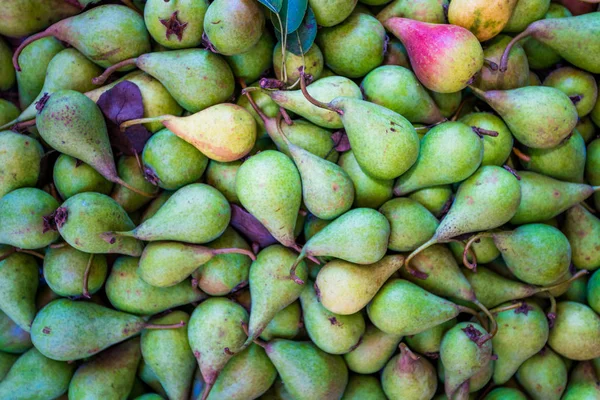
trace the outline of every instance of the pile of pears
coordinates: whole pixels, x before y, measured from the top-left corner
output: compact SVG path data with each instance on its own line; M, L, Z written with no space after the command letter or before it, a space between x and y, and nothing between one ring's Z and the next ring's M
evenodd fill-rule
M248 0L4 0L0 18L0 399L265 400L600 400L600 11L599 0ZM138 145L123 150L122 141Z

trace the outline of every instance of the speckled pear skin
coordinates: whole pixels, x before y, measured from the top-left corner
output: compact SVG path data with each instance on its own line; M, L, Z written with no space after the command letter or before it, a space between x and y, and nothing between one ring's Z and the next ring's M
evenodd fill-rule
M562 231L569 241L572 252L572 261L575 266L580 269L594 270L600 267L600 253L598 250L600 247L600 219L593 215L581 205L576 205L565 212L565 219L562 227Z
M560 181L534 172L526 171L518 171L521 178L519 182L521 188L522 198L515 215L511 218L510 222L517 225L522 224L545 221L554 217L576 204L580 203L589 197L594 193L594 188L590 185Z
M383 257L379 262L368 265L360 265L341 260L334 259L323 266L317 276L315 284L319 292L319 300L324 307L332 312L343 315L353 314L363 309L392 274L403 266L404 260L403 255L392 255Z
M476 273L465 268L461 269L463 273L468 280L472 287L478 300L487 308L491 308L510 300L514 300L528 297L536 293L537 289L535 286L525 284L516 280L507 278L498 274L492 270L484 266L478 266Z
M188 329L188 337L191 348L200 368L203 377L206 383L210 385L214 384L219 374L234 354L241 350L246 337L241 324L248 323L248 314L242 306L228 299L213 297L201 303L193 312L190 319Z
M32 348L21 356L17 360L8 373L0 383L0 396L3 398L57 398L67 391L71 379L75 370L75 364L54 360L46 357L35 348Z
M240 167L236 175L236 193L242 205L267 228L274 238L287 247L293 247L295 243L294 230L302 197L300 176L292 160L283 154L276 151L267 150L249 158Z
M495 137L484 135L482 139L483 143L484 152L482 161L482 165L503 165L510 155L512 150L514 139L510 131L502 119L492 113L484 112L474 112L466 115L458 120L471 127L475 127L495 131L499 135Z
M355 374L351 374L348 381L342 400L386 400L387 398L383 390L379 379L373 376L368 376Z
M405 339L406 344L414 351L423 354L432 355L440 352L439 351L442 339L445 333L457 323L456 319L451 319L422 332L414 335L407 336Z
M486 264L495 260L500 254L491 237L483 237L477 242L473 242L470 248L475 254L478 264ZM450 242L448 245L458 263L461 263L463 259L463 255L465 247L466 241L459 241L455 242ZM472 256L469 251L467 257L471 263L473 260Z
M316 125L326 128L333 129L339 129L345 127L339 115L336 112L320 108L310 103L304 96L300 90L291 90L287 91L279 90L268 92L272 100L280 106L297 114L305 118ZM347 97L357 99L362 99L362 94L359 87L351 80L347 78L338 76L330 76L319 80L307 86L308 93L317 100L327 103L338 97Z
M269 389L277 376L277 371L264 350L259 346L253 343L247 348L234 356L227 364L217 379L207 399L208 400L217 400L221 399L242 400L250 398L255 398L261 395Z
M352 350L359 342L365 331L365 321L363 315L359 312L348 315L342 315L334 313L325 308L320 302L316 291L312 282L308 281L300 295L300 300L302 307L304 324L310 338L320 349L330 354L343 354Z
M61 197L65 200L79 193L86 192L93 192L110 195L114 184L106 179L90 166L72 157L62 153L55 162L53 172L53 180L56 188Z
M390 221L391 231L388 247L391 251L405 252L414 250L431 238L435 232L439 222L426 208L416 201L408 198L395 198L384 203L378 210Z
M378 179L393 179L405 173L416 161L419 151L419 140L415 130L408 120L399 114L382 106L355 98L345 97L337 97L330 102L330 106L342 112L340 116L357 161L366 174Z
M590 362L580 362L572 371L568 385L564 393L563 400L574 400L600 397L600 390L597 384L597 374L595 371L595 365Z
M138 157L134 156L120 156L117 162L117 171L119 176L127 183L133 187L145 193L156 195L159 191L159 187L146 180L143 170L139 166L138 161ZM114 186L111 196L114 200L118 202L126 212L131 213L137 211L150 202L153 198L135 192L121 185L118 184Z
M40 172L40 164L43 154L43 148L36 139L10 131L0 132L0 164L3 168L0 172L0 199L5 195L14 190L23 187L30 187L36 185Z
M60 0L43 1L45 0L29 0L24 2L19 0L12 0L4 3L4 9L5 21L0 29L0 34L11 37L20 37L32 34L41 30L47 27L53 23L81 12L81 8Z
M113 345L138 334L145 326L145 320L141 317L114 310L89 302L77 302L67 299L58 299L51 302L38 312L32 326L31 334L32 342L40 352L50 358L61 361L76 360L89 357Z
M493 380L498 386L506 383L515 373L521 365L525 361L540 351L547 341L549 330L548 322L544 311L535 302L526 302L517 309L504 311L495 315L498 326L498 331L492 339L493 352L499 357L495 362Z
M268 247L262 250L250 267L249 282L252 303L246 345L259 336L276 314L297 300L304 289L304 285L299 285L289 278L289 268L296 258L296 254L291 250L277 244ZM308 271L305 263L301 261L296 270L297 275L305 282L308 277Z
M547 76L544 81L544 85L554 87L562 91L569 96L579 96L580 99L575 106L581 119L589 114L593 108L597 99L598 91L597 85L592 74L572 67L563 67L557 69Z
M451 302L430 293L408 281L400 279L394 279L387 282L379 291L367 307L368 316L373 324L383 331L388 333L406 336L416 334L456 317L460 311L460 307Z
M390 359L383 371L381 376L382 386L387 396L391 398L432 398L436 391L437 387L437 377L435 368L427 359L414 353L402 342L400 345L400 354Z
M21 328L11 319L4 312L0 311L0 351L13 354L19 354L23 353L32 347L33 347L29 333Z
M30 331L32 323L37 311L35 301L39 278L38 265L34 257L30 255L22 253L15 253L0 262L0 309L4 313L22 329L27 332Z
M185 399L189 394L196 365L195 360L188 341L187 326L178 329L150 330L143 330L141 337L141 351L145 361L157 375L168 396L174 399ZM175 311L162 317L153 319L152 323L165 325L176 324L183 320L187 325L190 318L188 314L182 311Z
M140 345L140 339L137 337L128 340L102 352L98 356L83 364L77 369L73 377L69 386L69 395L75 398L122 398L128 395L132 388L141 356Z
M382 180L373 178L366 174L359 165L352 150L351 150L340 155L338 163L346 172L354 184L354 201L353 206L358 207L377 208L392 197L392 192L393 180Z
M216 189L208 185L200 183L194 183L177 190L155 214L131 231L119 231L114 233L114 237L133 237L146 241L171 240L197 244L206 243L219 237L226 228L229 223L231 212L229 204L223 195Z
M493 233L494 241L510 271L523 282L536 285L549 285L556 282L567 273L571 260L571 247L567 238L557 228L544 224L525 224L512 231Z
M474 336L484 335L488 332L477 323L465 322L461 322L447 332L442 340L440 348L440 358L444 366L445 374L445 391L448 396L452 396L463 382L469 379L489 363L492 355L492 344L490 340L479 346L467 335Z
M519 368L515 375L517 380L534 400L559 400L567 386L568 371L562 358L548 347L544 347L541 351L527 359Z
M590 360L600 356L600 317L591 308L584 304L570 301L564 301L557 304L556 318L554 322L554 326L550 331L548 343L553 350L559 354L572 360Z
M47 230L45 224L44 217L48 218L58 207L58 203L54 197L47 193L39 189L33 188L21 188L13 191L0 199L0 243L10 245L24 249L38 249L46 246L56 241L59 236L56 230Z
M354 372L361 374L371 374L381 370L389 359L397 349L398 344L402 339L402 335L393 334L389 334L380 330L376 326L368 324L359 345L351 351L343 355L349 369Z
M113 244L102 239L101 234L107 231L133 229L135 226L127 214L117 202L105 195L92 192L84 192L73 196L66 200L58 209L62 216L66 215L66 220L58 224L58 220L62 221L62 217L57 220L57 224L60 234L72 247L87 253L114 253L135 256L141 255L143 248L143 243L134 238L124 237L115 237Z
M287 390L296 400L305 400L329 398L341 398L348 381L348 370L342 358L338 355L329 354L321 350L313 342L296 342L283 339L275 339L265 345L265 350L271 361L275 366Z

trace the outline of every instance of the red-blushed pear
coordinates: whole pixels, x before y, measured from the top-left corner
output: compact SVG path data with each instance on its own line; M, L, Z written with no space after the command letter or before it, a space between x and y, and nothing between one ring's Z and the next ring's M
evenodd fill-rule
M483 67L483 50L476 36L466 29L458 26L445 24L431 24L403 18L391 18L384 22L385 27L401 40L408 52L412 67L420 82L429 89L436 92L445 93L457 92L465 88L472 78Z

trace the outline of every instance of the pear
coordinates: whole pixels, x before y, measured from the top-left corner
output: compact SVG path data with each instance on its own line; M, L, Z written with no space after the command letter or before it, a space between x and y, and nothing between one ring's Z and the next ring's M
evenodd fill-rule
M590 142L594 139L596 130L595 124L592 121L589 115L588 116L581 118L578 122L576 129L581 135L586 143L586 144Z
M0 125L6 124L18 117L21 111L17 107L14 103L5 99L0 99Z
M509 21L518 0L509 0L505 2L489 2L485 0L467 1L469 0L460 0L450 3L448 10L448 19L451 24L461 26L471 31L477 38L481 42L491 39L500 33Z
M423 399L432 398L436 391L437 387L437 378L435 369L430 362L414 353L402 342L400 345L400 354L390 359L383 371L381 378L383 390L389 398L396 399Z
M590 278L587 284L587 303L594 311L598 312L600 309L600 297L597 292L598 287L600 282L600 275L596 271Z
M349 378L342 400L385 400L387 398L381 386L379 379L373 376L352 374Z
M275 68L272 58L273 51L275 44L275 40L269 30L265 29L262 34L259 40L251 49L244 53L234 55L225 57L235 77L247 83L251 83L258 79L272 66ZM322 58L321 65L322 67Z
M394 0L376 15L377 17L382 24L391 17L403 17L424 22L442 24L446 22L446 14L445 9L447 9L449 1L445 0Z
M406 48L414 71L420 82L429 89L441 93L450 93L459 91L465 88L471 79L483 67L483 51L477 38L469 31L462 27L454 25L434 24L403 18L390 18L384 22L384 26L403 42ZM430 58L432 52L436 54L435 60Z
M274 338L293 339L298 335L303 324L301 321L301 309L299 301L295 301L288 306L276 313L273 318L262 332L260 338L267 341Z
M160 81L181 107L192 113L196 113L209 107L223 102L232 96L234 87L233 73L224 59L206 49L186 49L143 54L137 57L125 60L109 68L101 75L93 79L93 83L97 85L103 84L113 72L125 66L133 65Z
M538 173L526 171L519 171L521 191L521 201L516 212L510 221L513 224L523 224L535 222L541 222L553 218L564 211L590 197L598 188L583 184L559 181Z
M17 60L22 50L30 43L41 38L51 36L69 44L81 52L88 58L100 66L105 68L126 59L148 52L150 48L149 36L146 30L143 19L137 12L122 5L104 5L99 7L92 8L82 14L60 20L41 32L27 38L16 50L13 57L13 63L18 71L20 70Z
M444 117L449 118L451 117L458 111L463 99L462 91L453 92L449 93L441 93L429 90L430 95L437 105L441 112ZM420 131L424 134L426 132Z
M548 10L550 3L548 0L523 0L518 1L507 24L505 25L504 30L506 32L521 32L532 22L542 19Z
M508 57L507 71L503 72L498 71L498 65L501 61L502 55L506 47L511 40L511 37L504 35L499 35L488 42L484 51L485 63L484 67L476 78L473 85L484 91L493 90L507 90L527 86L529 79L529 66L526 54L521 45L515 45L511 50Z
M38 286L39 275L37 261L30 255L22 253L15 253L0 262L0 309L24 331L29 332L36 313L35 301L35 297Z
M158 0L150 0L146 2L144 9L144 21L149 33L157 43L168 48L176 49L197 47L202 41L202 35L204 31L204 18L209 5L207 1L190 1L166 2Z
M485 264L492 262L500 255L500 252L496 246L493 239L489 237L481 237L479 241L473 242L470 248L475 254L478 263ZM454 242L450 242L448 245L458 263L461 263L463 260L466 241L458 241ZM473 263L472 255L469 251L466 259Z
M199 365L202 376L207 385L203 397L207 397L219 374L234 354L241 350L246 336L242 328L242 323L247 324L248 320L248 315L245 309L237 303L224 298L210 298L199 305L192 314L189 323L188 332L189 344Z
M577 124L577 111L570 98L558 89L542 86L533 86L507 90L491 90L485 92L473 87L471 88L477 96L491 106L503 119L516 139L521 143L532 148L548 148L555 147L571 133Z
M285 155L275 151L267 150L246 160L239 169L236 175L236 192L243 206L264 225L279 242L288 247L295 247L295 240L293 232L301 201L301 187L300 176L293 162Z
M520 389L505 387L501 387L493 390L488 393L484 400L528 400L524 393L519 390Z
M413 192L407 197L418 202L431 212L435 217L439 217L443 216L452 203L453 192L450 185L442 185L433 187L421 189Z
M343 356L350 370L362 374L372 374L382 369L393 354L397 348L399 343L402 339L402 335L390 334L386 333L380 330L374 325L367 325L365 332L361 339L360 343L354 349Z
M386 256L376 263L368 265L359 265L341 260L333 260L329 262L319 271L315 284L321 304L328 310L334 313L342 315L350 315L362 310L393 273L402 267L405 258L399 255Z
M40 164L42 160L43 152L43 148L36 139L10 131L4 131L0 133L0 162L2 169L0 172L0 199L5 195L14 190L23 187L35 186L38 180L40 173Z
M419 189L463 181L474 173L479 167L482 161L484 153L483 141L479 137L470 127L460 122L446 122L435 127L429 131L421 141L421 150L415 164L405 173L396 180L393 193L397 196L405 195Z
M564 67L552 71L546 78L543 83L544 85L556 88L562 91L570 97L574 103L580 118L589 114L592 110L598 97L598 89L592 74L570 67Z
M574 360L590 360L600 356L600 343L599 339L600 327L600 317L588 306L580 303L568 301L558 302L556 309L556 318L554 321L554 326L550 331L548 343L553 350L562 356Z
M321 350L311 342L296 342L283 339L275 339L263 345L269 358L276 368L287 390L296 400L306 400L326 398L341 398L348 381L348 369L340 356L329 354Z
M597 171L600 171L600 140L594 140L588 145L585 172L587 181L593 185L600 185L600 173ZM596 209L600 209L600 194L596 193L593 196L594 203L596 207ZM597 103L597 107L600 112L600 99ZM599 117L598 121L600 121L600 113Z
M177 242L159 242L151 242L145 247L140 260L138 274L145 282L156 287L168 287L176 285L184 280L188 277L198 268L210 260L215 256L221 254L236 253L245 255L255 260L254 254L250 251L246 249L212 249L204 246L194 245ZM170 264L170 268L165 267Z
M43 266L43 275L48 285L55 293L63 297L87 295L96 293L102 288L107 274L107 261L105 256L101 254L92 255L85 253L66 244L62 247L58 248L48 248L46 251Z
M323 53L317 44L313 44L306 52L301 55L297 55L289 51L282 51L281 41L274 46L271 46L272 50L272 61L273 71L277 79L284 82L288 85L293 85L300 77L300 73L299 68L302 67L304 72L311 75L314 80L318 80L322 73L324 62L323 57ZM286 75L284 78L284 69ZM285 58L285 66L284 63L284 56Z
M519 308L499 312L495 317L498 324L498 331L492 339L493 352L499 357L495 362L493 379L495 384L501 385L507 382L525 361L540 351L544 346L548 338L549 327L544 311L536 304L532 302L524 302Z
M187 329L183 328L171 330L146 330L141 333L141 350L144 360L157 375L162 385L170 398L177 399L186 399L190 390L196 365L188 340ZM180 321L189 322L189 315L182 311L175 311L165 316L155 319L151 322L161 324L174 324Z
M230 203L240 204L235 188L235 180L237 171L242 164L242 161L235 161L226 163L210 160L205 171L205 175L206 183L214 187L222 193Z
M67 391L71 379L75 369L75 364L54 360L46 357L39 351L35 347L20 356L4 378L0 383L0 397L4 398L25 399L32 399L36 398L43 399L58 398Z
M140 380L148 386L155 392L159 394L162 399L167 398L167 395L155 372L153 371L149 365L145 363L144 358L140 361L137 373Z
M513 39L506 49L500 65L500 71L505 71L507 55L513 45L518 41L526 37L531 37L546 45L553 50L567 61L574 65L591 73L600 73L600 65L598 58L598 54L600 54L600 44L596 41L586 41L580 46L573 45L583 40L590 34L597 34L600 30L600 14L593 13L578 16L563 18L542 19L529 24L526 29L516 36ZM522 28L514 31L521 31Z
M107 232L102 236L110 242L118 238L125 238L129 237L147 241L168 240L180 241L197 244L206 243L220 236L224 231L229 223L231 212L229 204L221 193L209 185L198 183L194 183L177 190L155 214L134 229L127 231L119 231Z
M11 63L12 51L11 49L3 39L0 39L0 90L4 91L8 90L15 84L16 80L15 69Z
M63 199L67 199L79 193L88 192L94 192L108 195L112 192L113 184L101 175L92 167L72 157L62 153L55 162L53 172L53 178L54 184L58 192Z
M4 4L4 17L6 20L0 28L0 34L11 37L20 37L32 34L41 30L56 22L81 12L81 8L73 4L67 3L60 0L53 0L49 1L39 0L28 1L24 3L17 0L12 0Z
M597 398L600 394L597 382L597 375L593 364L589 362L580 362L573 370L571 374L570 380L562 398L564 400L589 399Z
M383 65L395 65L403 67L409 69L411 68L406 49L402 43L396 38L391 38L388 43L388 45L384 59Z
M437 358L439 352L442 339L445 333L457 323L456 319L452 319L417 334L408 336L405 339L406 344L416 351L431 358Z
M3 353L0 353L0 382L7 374L12 366L16 361L19 357L20 356L13 354L5 353L1 352Z
M385 107L397 113L402 115L412 123L418 123L431 124L439 122L444 118L437 106L429 94L422 86L414 74L410 69L404 67L392 65L385 65L377 68L368 73L363 80L361 84L361 89L363 92L366 100Z
M14 246L23 249L36 249L44 247L56 241L59 236L55 229L52 229L52 215L58 207L56 199L49 194L39 189L33 188L21 188L12 191L0 199L0 243Z
M276 104L305 118L316 125L326 128L337 129L344 127L339 114L334 111L322 108L309 102L305 97L301 90L276 90L267 93ZM338 76L333 76L322 78L307 87L306 90L310 96L322 102L328 102L338 97L348 97L356 99L362 99L362 95L360 89L354 82L347 78Z
M310 283L304 287L300 297L303 313L304 324L308 334L312 341L322 350L330 354L344 354L350 352L359 342L365 331L365 322L362 314L358 312L350 315L342 315L334 313L325 308L319 301L315 288Z
M109 349L102 352L96 357L80 366L76 371L69 385L69 395L73 398L122 398L127 396L132 389L138 365L141 358L140 343L140 338L132 338Z
M392 192L393 180L383 180L372 178L363 171L356 159L352 150L342 153L337 163L348 175L352 181L354 186L354 200L353 207L358 208L364 207L371 208L377 208L392 197Z
M144 206L151 201L151 197L138 193L141 192L156 195L160 189L156 185L146 178L144 172L139 165L139 157L135 156L126 156L122 155L117 162L117 171L119 175L129 186L138 190L138 192L133 191L124 186L116 184L112 192L111 197L120 204L125 211L129 213L133 213L139 210Z
M464 382L468 380L489 363L492 355L492 344L489 340L481 345L478 341L481 336L485 336L486 330L477 323L461 322L452 328L445 334L440 347L440 356L445 372L445 393L450 399Z
M290 273L293 279L300 284L302 280L298 278L294 272L298 263L308 256L330 256L358 264L372 264L382 259L386 252L390 233L390 225L385 216L375 210L364 208L358 208L347 212L333 221L315 235L306 243L292 267Z
M11 319L4 312L0 311L0 351L7 353L20 354L25 352L33 346L31 342L30 334L26 331L22 329Z
M562 230L569 241L572 252L572 261L575 267L582 269L593 270L600 268L600 252L597 250L600 245L600 220L587 210L580 205L576 205L566 211Z
M527 359L521 365L516 373L516 378L521 385L534 400L560 400L563 393L567 385L568 371L564 362L561 357L554 352L549 347L544 347L541 351Z
M296 301L303 290L303 286L295 284L289 277L289 265L295 260L295 254L290 250L280 245L272 245L262 250L250 267L249 279L250 291L252 299L252 306L249 323L247 345L258 337L278 313ZM303 261L297 268L297 273L301 280L306 280L308 276L306 265Z

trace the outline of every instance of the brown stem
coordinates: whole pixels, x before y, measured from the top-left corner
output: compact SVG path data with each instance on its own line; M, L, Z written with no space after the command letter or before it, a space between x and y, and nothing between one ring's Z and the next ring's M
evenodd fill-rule
M550 286L538 288L536 292L534 293L547 292L548 292L557 288L565 284L569 283L569 284L582 277L590 273L586 270L580 270L569 279L556 284L554 284Z
M37 125L36 124L36 120L35 118L30 120L19 122L15 124L11 127L11 130L18 131L22 131L29 127Z
M293 264L290 269L290 279L292 279L296 284L300 285L304 285L305 282L300 278L297 276L296 272L295 272L300 262L302 262L305 257L305 253L301 252L298 257Z
M499 68L500 72L505 72L507 69L508 60L509 54L513 46L519 41L525 37L529 36L531 33L528 28L526 30L522 32L513 38L509 43L505 49L501 59Z
M135 65L137 61L137 58L132 58L130 59L124 60L113 65L109 67L99 76L92 79L92 83L96 85L100 85L105 83L105 81L109 78L112 73L121 68L125 66L131 65Z
M430 129L436 126L448 121L447 117L433 124L425 126L417 127L413 129L417 130L421 130Z
M498 330L498 327L497 322L491 312L481 303L476 299L473 302L488 318L490 320L490 324L489 337L484 337L480 339L481 344L485 343L485 341L492 339L496 334Z
M306 259L307 258L314 263L318 265L321 265L321 263L318 259L311 255L306 255ZM292 245L294 246L290 246L291 248L300 253L302 252L302 249L296 244Z
M513 147L512 150L515 155L521 160L525 162L530 162L531 160L530 156L529 156L525 154L519 149L517 147Z
M293 125L293 122L286 110L282 107L279 107L280 111L280 112L283 117L284 122L289 126Z
M486 59L484 59L484 66L488 68L489 70L493 71L497 71L498 69L498 64L490 60Z
M129 127L135 125L146 123L156 122L160 122L167 121L172 119L177 118L177 117L170 115L164 115L160 116L144 118L134 119L123 122L120 126L120 130L123 132Z
M84 297L89 299L91 297L88 290L88 282L92 264L94 256L93 252L89 258L86 267L83 278L83 295Z
M257 259L255 255L252 251L244 249L236 248L222 248L220 249L212 249L212 254L216 255L219 254L229 254L233 253L242 254L247 256L251 258L253 261Z
M479 233L470 238L466 243L463 252L463 265L469 269L476 272L477 264L478 266L476 257L473 257L473 262L469 262L468 258L468 254L471 247L473 243L478 242L481 238L488 237L492 237L492 234L486 233ZM475 253L473 250L473 256Z
M438 243L437 239L435 236L415 250L405 258L404 267L409 273L417 278L422 279L427 279L428 276L429 275L417 269L413 269L410 265L410 261L418 254L434 244Z
M44 260L45 256L41 254L32 250L23 249L17 248L16 251L20 253L23 253L32 255L43 260Z
M513 175L516 179L520 181L521 179L521 178L515 170L508 165L504 164L502 167Z
M61 242L59 243L51 244L49 247L53 249L57 249L65 247L68 244L65 242Z
M518 302L513 304L505 306L493 308L493 309L489 311L493 314L497 314L503 312L508 311L522 307L524 303L520 302Z
M481 326L485 326L486 324L485 320L479 314L479 313L472 309L468 307L457 305L459 311L462 312L475 316L475 317L481 325Z
M30 36L18 46L13 55L12 60L13 65L16 71L20 72L21 70L18 60L19 55L26 46L33 42L42 38L50 36L54 36L53 31L48 28L46 30Z
M497 131L489 130L482 128L474 126L471 127L474 132L481 137L482 137L482 135L493 137L497 137L499 134Z
M151 198L155 197L155 194L148 193L134 187L118 177L113 180L113 182L118 184L142 196Z
M10 255L14 254L17 250L16 248L11 248L9 251L1 256L0 257L0 262L4 260L10 256Z
M177 329L185 326L187 322L183 321L178 322L180 323L172 324L161 325L159 324L153 324L147 323L144 327L144 329L160 330L161 329Z
M450 120L452 121L456 121L458 118L467 101L469 100L469 97L467 97L462 100L458 108L455 113Z
M335 112L341 115L341 110L336 109L327 104L316 99L309 94L307 90L306 79L306 75L303 71L300 75L300 81L301 91L306 99L308 101L312 104L320 108Z
M597 212L597 210L596 210L591 206L584 201L580 203L582 207L583 207L588 211L593 214L596 214Z
M251 106L263 121L265 124L270 119L269 117L265 115L255 102L248 89L250 88L245 88L242 90L242 94L246 96Z

